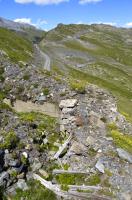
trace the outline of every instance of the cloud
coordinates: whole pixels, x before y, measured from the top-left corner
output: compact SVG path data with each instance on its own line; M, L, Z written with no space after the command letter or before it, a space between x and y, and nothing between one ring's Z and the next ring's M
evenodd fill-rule
M125 27L131 28L132 26L132 22L129 22L125 24Z
M81 24L84 24L83 21L79 20L81 21L78 21L74 24L79 24L77 25Z
M80 0L79 3L80 4L95 3L97 3L103 1L101 0Z
M18 18L13 21L15 22L21 23L28 24L32 25L31 18Z
M18 18L14 20L14 22L18 22L19 23L32 25L38 28L42 28L44 26L42 25L46 25L49 23L47 21L43 19L39 19L34 23L33 23L31 18Z
M63 2L67 2L70 0L15 0L16 3L26 4L30 3L34 3L38 5L45 5L54 4L58 4Z

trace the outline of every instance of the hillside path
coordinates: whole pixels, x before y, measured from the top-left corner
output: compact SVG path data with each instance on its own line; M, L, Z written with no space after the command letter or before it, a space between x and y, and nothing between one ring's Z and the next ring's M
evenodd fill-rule
M48 55L42 51L38 45L36 44L34 45L38 53L42 63L43 61L44 63L43 68L48 71L50 71L50 59Z

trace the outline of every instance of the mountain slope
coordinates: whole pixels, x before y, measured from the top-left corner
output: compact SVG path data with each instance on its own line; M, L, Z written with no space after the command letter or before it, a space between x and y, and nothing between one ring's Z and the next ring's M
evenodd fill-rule
M72 25L67 25L59 24L55 29L48 32L45 37L41 44L42 49L48 53L51 58L53 66L57 66L59 69L63 69L65 71L69 71L69 74L72 74L72 78L85 80L91 83L93 83L105 88L112 92L117 98L120 111L127 113L132 117L132 111L129 109L132 105L132 66L132 29L116 28L111 26L105 25ZM125 107L127 103L128 107Z
M5 52L6 55L14 62L22 61L26 62L31 59L33 51L33 46L31 42L26 39L22 37L18 34L13 31L7 29L1 28L0 29L0 50Z
M20 23L5 19L0 17L0 27L15 31L16 32L20 34L21 36L25 36L28 39L34 42L39 42L42 38L43 37L45 32L42 30L38 29L34 26L29 24L24 23Z

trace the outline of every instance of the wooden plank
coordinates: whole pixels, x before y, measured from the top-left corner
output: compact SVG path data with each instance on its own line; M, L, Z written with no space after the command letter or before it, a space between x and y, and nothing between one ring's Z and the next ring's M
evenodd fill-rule
M78 190L78 189L86 191L84 190L99 190L103 188L99 186L95 186L81 185L69 185L68 187L72 190Z
M95 194L91 194L87 192L78 192L71 189L81 189L79 188L88 189L93 189L95 190L98 189L102 188L98 186L97 187L95 186L83 186L69 185L68 187L70 188L68 192L63 191L61 190L59 185L55 184L56 185L52 184L52 182L51 181L47 181L39 176L38 174L33 174L33 178L39 181L40 181L41 184L48 189L52 191L57 195L61 197L63 197L70 200L72 196L73 197L77 199L76 200L81 198L82 199L86 199L90 198L98 200L112 200L109 198L100 196Z
M52 173L53 174L88 174L89 176L90 172L83 171L69 170L68 170L54 169Z
M61 146L54 156L54 159L58 159L60 155L61 155L63 151L67 146L70 142L72 138L72 134L70 134L70 135L63 145Z
M67 192L63 192L59 187L59 185L54 185L50 182L52 181L47 181L39 176L38 174L33 174L33 178L39 181L40 181L41 184L48 189L54 192L56 195L67 198L68 196Z

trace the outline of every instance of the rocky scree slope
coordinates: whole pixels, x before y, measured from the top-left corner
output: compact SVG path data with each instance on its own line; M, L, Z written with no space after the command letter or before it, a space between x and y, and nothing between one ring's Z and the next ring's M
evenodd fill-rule
M56 195L45 188L33 179L35 173L45 180L57 187L68 195L63 199L116 199L127 200L131 199L132 171L131 162L132 164L132 127L131 123L127 121L125 117L119 113L117 106L117 99L110 93L104 89L89 83L81 74L78 78L69 76L69 66L62 60L64 71L61 71L60 60L56 60L58 65L53 67L51 71L46 71L36 65L29 60L19 57L13 62L9 52L1 46L0 81L0 176L0 185L1 191L5 190L5 195L13 199L27 198L28 199L60 199L60 196ZM11 99L12 106L17 99L25 102L31 101L35 104L44 105L45 102L49 102L59 106L60 118L55 118L39 113L32 112L28 113L17 112L11 107L4 103L4 98ZM14 33L10 32L14 37L18 37L24 44L24 49L27 47L24 39ZM30 51L31 57L35 56L32 45L29 41L32 50ZM48 54L54 65L54 54ZM77 74L76 70L70 68L71 75ZM16 52L20 50L14 42ZM10 51L14 53L14 45ZM44 50L49 53L47 46ZM52 42L53 47L56 43ZM34 196L39 194L39 197ZM82 76L81 80L78 79ZM32 191L35 191L34 195Z

